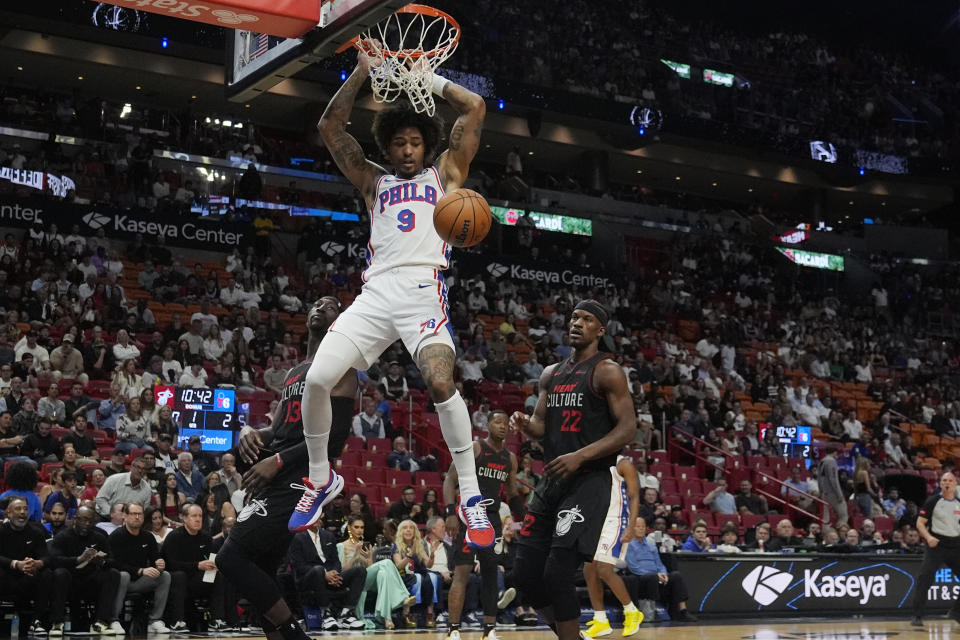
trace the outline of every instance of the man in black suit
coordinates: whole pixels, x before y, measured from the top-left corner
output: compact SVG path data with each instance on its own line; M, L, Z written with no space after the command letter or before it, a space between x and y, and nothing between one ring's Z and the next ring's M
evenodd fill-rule
M0 523L0 597L13 600L18 611L26 612L32 599L35 616L28 629L31 635L48 635L52 637L62 636L69 577L66 569L54 569L50 566L44 531L38 524L29 521L27 502L18 495L3 499L8 502L5 511L6 522Z
M364 623L353 616L366 579L366 569L358 566L343 571L336 547L336 539L332 533L324 529L317 523L311 529L295 534L289 549L289 560L301 602L324 611L322 627L324 631L364 629ZM331 600L340 603L340 614L337 619L329 613Z

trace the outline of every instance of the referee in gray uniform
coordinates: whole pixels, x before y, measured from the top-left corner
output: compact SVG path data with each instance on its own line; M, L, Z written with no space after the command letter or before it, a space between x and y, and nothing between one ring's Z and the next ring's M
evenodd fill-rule
M922 626L923 607L926 603L928 590L933 583L936 572L945 565L956 574L960 574L960 502L957 498L957 478L952 472L945 472L940 479L940 494L931 496L919 511L916 527L927 543L916 587L913 605L914 611L913 626ZM960 623L960 612L955 604L949 615Z

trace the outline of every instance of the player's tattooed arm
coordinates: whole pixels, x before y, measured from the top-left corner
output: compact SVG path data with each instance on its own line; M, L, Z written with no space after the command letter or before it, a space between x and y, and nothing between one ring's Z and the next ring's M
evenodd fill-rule
M357 140L345 130L357 95L369 76L369 60L361 53L358 58L358 65L345 83L341 86L328 105L317 126L325 145L340 170L360 191L368 206L372 205L377 178L385 172L382 168L368 160Z
M438 167L441 173L446 191L451 191L460 188L466 179L469 172L469 167L479 148L486 108L482 97L453 82L449 82L444 88L443 96L459 115L452 128L449 140L449 149L438 159Z
M448 399L455 389L454 384L455 352L448 346L443 344L432 344L421 349L418 358L418 365L425 384L434 402L442 402ZM450 390L450 394L439 398L434 396L434 388L438 391L446 387Z

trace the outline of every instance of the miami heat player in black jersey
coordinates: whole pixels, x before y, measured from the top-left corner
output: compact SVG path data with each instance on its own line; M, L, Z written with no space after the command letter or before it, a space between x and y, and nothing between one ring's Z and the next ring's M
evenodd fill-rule
M489 519L494 528L496 539L502 538L502 524L500 516L501 502L506 501L516 513L522 512L523 504L516 487L517 460L515 454L506 448L505 439L510 429L507 414L501 410L493 410L487 422L488 438L473 443L477 476ZM498 606L498 564L496 546L475 550L465 540L465 525L459 523L459 534L454 542L454 577L448 593L449 640L459 640L461 617L467 583L477 561L480 565L482 585L481 600L484 612L484 628L483 637L488 640L495 640L495 629ZM458 478L455 465L451 464L443 485L445 505L455 506L458 502L456 493ZM509 604L510 597L500 599L502 606Z
M635 436L636 420L624 373L619 366L598 350L609 317L605 308L594 300L584 300L577 304L571 316L568 335L575 352L563 362L546 368L538 381L540 392L536 408L532 417L517 411L511 418L511 424L522 429L528 437L542 439L545 455L545 473L536 487L517 540L518 550L514 567L516 580L525 599L557 633L561 640L578 640L580 609L573 578L580 562L593 559L610 501L611 480L610 467L616 464L616 454Z
M304 442L301 402L310 361L329 326L339 316L340 304L336 298L326 296L316 301L307 314L308 340L308 359L292 368L285 378L281 398L272 418L271 426L260 430L247 427L242 431L236 459L249 467L242 478L250 501L238 514L236 523L216 559L216 565L261 614L264 631L268 638L302 639L307 637L294 619L275 582L274 577L292 538L287 526L288 519L302 495L301 479L307 475L308 456ZM350 370L333 390L332 399L334 414L329 447L330 456L339 456L348 436L358 384L355 370Z

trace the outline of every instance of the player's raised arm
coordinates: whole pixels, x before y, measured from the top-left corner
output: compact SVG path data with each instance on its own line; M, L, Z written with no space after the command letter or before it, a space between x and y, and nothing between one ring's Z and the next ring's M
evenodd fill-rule
M468 175L470 165L478 150L486 107L482 98L471 91L439 76L435 76L434 91L439 92L456 111L459 115L451 130L448 150L441 155L437 164L441 174L444 188L448 191L456 190L462 186Z
M362 194L367 205L371 206L375 196L374 192L378 177L385 172L382 168L367 159L360 145L354 137L347 133L346 129L357 94L369 77L370 59L360 51L357 66L347 80L334 95L324 112L317 126L326 146L340 170L357 188Z

